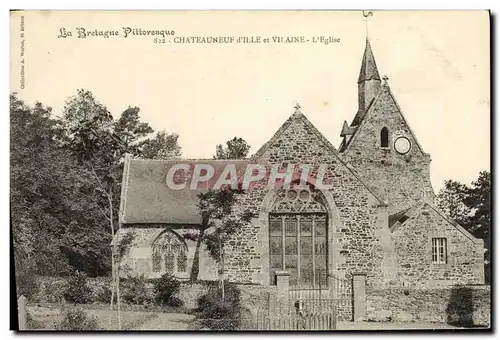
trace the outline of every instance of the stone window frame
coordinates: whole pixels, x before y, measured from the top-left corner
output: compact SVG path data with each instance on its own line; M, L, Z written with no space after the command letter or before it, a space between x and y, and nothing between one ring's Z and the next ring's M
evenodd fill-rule
M151 248L151 257L152 265L151 269L153 273L162 275L165 274L169 274L175 276L182 276L186 275L188 271L187 258L188 248L184 241L172 230L165 230L159 234L152 243ZM164 249L155 248L158 241L165 237L170 237L172 244ZM154 259L155 255L158 256L159 251L160 263L160 271L154 270L157 268L154 264ZM184 265L185 271L179 271L179 259L181 256L185 263ZM167 257L173 268L171 272L167 272Z
M449 235L446 235L442 233L434 233L436 234L431 234L429 237L428 248L429 250L428 255L430 259L430 263L432 267L438 268L442 268L446 269L450 267L451 264L453 259L450 256L450 239ZM445 239L445 257L446 255L445 263L438 263L434 262L433 257L433 245L434 239Z
M328 282L329 254L330 241L329 238L329 214L321 191L314 188L309 183L305 185L294 183L291 188L280 190L269 214L269 221L272 214L281 219L282 241L281 253L282 257L282 270L286 270L285 259L286 248L285 241L285 222L286 216L296 216L297 258L297 286L301 286L300 279L300 250L301 244L300 240L301 234L301 216L310 215L312 218L312 228L311 232L312 242L312 262L313 268L312 287L319 287L320 283L317 280L315 270L316 258L315 254L316 246L315 240L316 234L315 228L316 222L316 217L325 219L325 233L326 249L325 262L326 268L325 277ZM271 231L269 228L269 249L271 249ZM269 264L271 270L271 254L269 254Z
M390 132L388 127L385 126L380 129L379 136L380 147L383 149L390 149ZM386 131L387 135L385 141L383 137L383 132ZM387 142L386 143L386 145L383 145L383 141Z

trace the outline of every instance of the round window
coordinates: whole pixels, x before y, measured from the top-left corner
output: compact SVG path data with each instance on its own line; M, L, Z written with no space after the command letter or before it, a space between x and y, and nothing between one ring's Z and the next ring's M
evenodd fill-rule
M300 193L299 198L303 201L308 201L309 199L309 192L306 190L302 190Z
M287 198L290 200L293 200L297 198L297 192L294 190L289 190L287 194Z

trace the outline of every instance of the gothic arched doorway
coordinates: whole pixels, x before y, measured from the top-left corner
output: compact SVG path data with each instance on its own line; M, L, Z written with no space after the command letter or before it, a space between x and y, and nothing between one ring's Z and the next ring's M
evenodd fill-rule
M295 184L289 189L280 191L269 214L270 266L270 273L273 278L276 271L287 270L290 275L290 284L313 288L327 285L328 275L328 214L322 193L311 185L303 185Z

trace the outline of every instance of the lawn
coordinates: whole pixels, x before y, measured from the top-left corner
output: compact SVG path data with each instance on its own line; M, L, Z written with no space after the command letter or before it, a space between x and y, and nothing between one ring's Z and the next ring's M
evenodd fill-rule
M35 306L28 306L28 311L35 322L39 324L39 329L46 330L55 330L55 324L63 319L64 315L61 311L61 306ZM121 318L122 330L132 330L140 328L146 322L157 317L157 313L150 311L133 311L125 310L121 312ZM97 308L94 305L89 307L82 307L88 314L97 318L99 327L102 330L118 330L117 315L116 311L111 313L109 309ZM111 328L110 325L110 314L111 316Z

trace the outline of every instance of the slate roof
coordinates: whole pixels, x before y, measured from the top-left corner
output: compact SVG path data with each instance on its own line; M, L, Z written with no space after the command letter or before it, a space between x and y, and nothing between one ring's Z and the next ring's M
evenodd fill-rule
M133 223L191 225L200 224L201 220L197 207L198 201L197 195L207 189L202 187L192 191L188 186L181 190L172 190L166 186L166 176L168 171L174 164L183 163L194 164L203 162L203 160L167 160L133 159L126 157L124 168L120 209L120 222L129 224ZM219 161L211 159L205 161L214 166L217 175L229 161ZM245 167L249 160L230 160L238 167ZM219 176L213 176L215 180Z
M375 60L371 47L368 37L366 40L366 44L359 76L358 79L358 84L364 81L373 80L381 80Z

